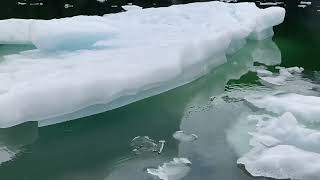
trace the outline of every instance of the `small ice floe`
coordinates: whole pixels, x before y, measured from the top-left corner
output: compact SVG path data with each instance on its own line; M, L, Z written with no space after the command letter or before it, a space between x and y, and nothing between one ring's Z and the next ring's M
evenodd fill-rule
M290 112L300 120L309 123L316 123L320 122L320 97L303 95L292 93L281 93L283 94L267 95L262 97L254 98L246 98L246 101L257 108L266 110L280 115L281 114L286 112Z
M307 6L308 5L301 4L297 6L300 8L306 8Z
M187 134L183 131L176 131L173 135L174 138L182 142L190 142L194 141L198 139L198 136L194 134Z
M259 69L256 71L258 76L260 77L264 77L271 76L274 74L272 72L265 69Z
M138 10L142 9L142 7L134 5L125 5L121 7L127 11Z
M313 3L311 2L305 1L301 1L300 4L307 5L311 5Z
M18 5L23 6L27 5L27 3L25 2L17 2Z
M75 7L71 4L65 4L64 7L66 9Z
M279 70L279 74L273 76L272 72L265 70L257 70L258 77L260 78L261 83L267 86L279 86L284 85L288 79L294 77L294 74L299 74L303 72L305 70L301 67L294 67L286 68L277 66L277 67L275 68Z
M164 147L165 141L163 140L161 140L157 142L155 140L151 139L147 136L137 136L131 141L130 146L134 149L132 150L136 155L141 154L149 152L153 152L162 153Z
M191 169L191 165L192 163L186 158L174 158L173 161L172 161L165 163L157 168L148 168L147 171L150 174L158 177L163 180L177 180L181 179L187 175Z
M294 74L298 73L302 73L304 70L304 68L300 67L292 67L288 68L281 68L287 70L288 72Z
M280 76L275 76L277 77L259 77L260 79L260 81L263 85L268 86L280 86L285 84L285 80L286 80L285 78Z
M37 2L39 3L31 3L28 5L33 6L43 6L43 3L41 2Z
M263 121L259 120L254 133L251 133L252 137L250 141L252 148L251 150L237 161L238 164L243 164L249 173L254 176L260 176L281 179L292 179L315 180L320 179L320 131L307 128L299 123L292 113L286 112L279 117L275 117Z

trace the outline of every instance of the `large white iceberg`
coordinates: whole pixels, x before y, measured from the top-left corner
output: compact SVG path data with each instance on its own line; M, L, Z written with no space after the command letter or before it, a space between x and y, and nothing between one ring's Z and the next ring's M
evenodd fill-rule
M259 9L252 3L229 4L218 2L207 2L173 6L165 8L154 8L137 10L100 17L91 17L83 16L45 21L41 20L23 20L13 19L0 21L0 44L34 44L38 49L4 56L0 64L0 127L7 127L28 121L38 121L40 126L78 118L116 108L147 97L163 92L187 83L205 74L213 68L217 67L226 62L226 54L235 52L244 45L248 38L263 39L272 35L272 27L282 22L286 11L278 6L266 9Z

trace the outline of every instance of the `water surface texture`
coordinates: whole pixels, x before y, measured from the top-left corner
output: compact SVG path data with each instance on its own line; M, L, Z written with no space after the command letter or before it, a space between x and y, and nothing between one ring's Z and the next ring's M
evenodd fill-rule
M253 177L242 166L237 164L238 158L250 150L248 131L252 130L250 126L242 125L241 118L256 112L254 108L244 102L243 97L253 94L263 94L274 90L262 84L257 75L254 71L262 65L273 71L276 65L287 67L297 66L305 69L300 79L281 87L283 91L318 96L319 92L310 90L306 84L319 85L320 81L320 13L311 8L307 9L290 9L287 18L283 24L275 28L274 40L268 39L260 42L252 41L235 54L229 57L227 63L214 70L205 76L191 83L175 89L128 105L114 110L76 120L39 128L35 122L30 122L14 127L0 130L0 180L7 180L150 180L159 178L148 173L147 168L156 168L165 162L169 162L176 157L188 158L192 163L190 169L182 179L186 180L239 180L266 179ZM155 141L166 140L162 153L152 152L147 152L137 155L131 150L130 141L137 136L148 136ZM0 49L1 56L34 48L30 46L2 45ZM182 142L173 138L173 134L180 129L189 134L195 134L198 138L193 141ZM318 124L308 125L314 129L319 129Z

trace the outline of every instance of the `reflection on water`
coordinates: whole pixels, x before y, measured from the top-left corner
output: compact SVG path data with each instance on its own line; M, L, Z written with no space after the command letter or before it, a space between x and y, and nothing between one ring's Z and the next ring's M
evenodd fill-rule
M0 179L28 179L32 180L55 179L79 180L84 179L98 180L103 179L150 179L155 178L146 172L146 168L156 168L165 162L169 162L175 157L187 157L192 163L192 169L186 179L197 179L202 174L206 175L203 179L210 179L217 177L224 179L232 178L243 179L251 179L236 168L235 157L226 142L224 130L233 122L232 115L228 120L222 112L229 112L237 116L238 112L232 112L232 106L225 110L219 109L219 102L215 100L210 101L210 97L221 95L224 91L225 87L229 80L239 78L253 68L254 61L270 65L281 63L281 53L271 39L260 42L251 41L241 50L234 55L228 58L228 62L204 77L190 84L156 96L134 103L118 109L73 121L40 128L36 128L33 124L26 123L24 129L17 131L1 131L0 135L8 137L21 136L21 133L28 133L33 132L40 137L22 135L27 139L17 145L16 140L9 139L1 140L4 147L15 147L14 152L22 152L15 158L0 165ZM153 139L159 140L166 139L165 148L161 154L156 153L136 155L132 152L130 145L131 140L137 136L148 136ZM172 137L173 133L181 129L189 133L196 133L199 137L198 141L180 143Z

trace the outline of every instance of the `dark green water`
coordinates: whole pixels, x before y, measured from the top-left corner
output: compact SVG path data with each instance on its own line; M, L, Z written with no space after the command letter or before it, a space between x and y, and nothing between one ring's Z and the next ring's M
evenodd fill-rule
M0 164L0 180L7 180L132 180L155 179L144 170L148 167L156 167L166 161L170 161L174 157L188 157L192 162L192 169L184 180L243 180L258 179L252 177L236 164L238 157L227 141L227 132L240 114L251 110L240 102L226 103L217 101L210 101L210 96L222 97L234 89L244 92L249 88L261 87L256 74L249 71L253 64L253 59L249 56L254 47L268 48L270 57L281 53L281 65L286 67L297 66L305 67L307 75L320 70L320 18L319 14L302 13L290 17L284 24L276 28L275 43L269 40L262 42L251 42L234 56L229 58L229 62L197 81L170 91L111 111L72 121L44 127L38 128L36 123L28 123L7 129L0 129L0 161L6 161ZM138 135L146 135L156 140L165 139L166 144L162 154L150 154L137 156L132 153L129 145L131 140ZM199 135L199 139L193 143L180 143L172 138L172 134L179 129ZM1 46L0 51L10 51L17 50L17 46Z

